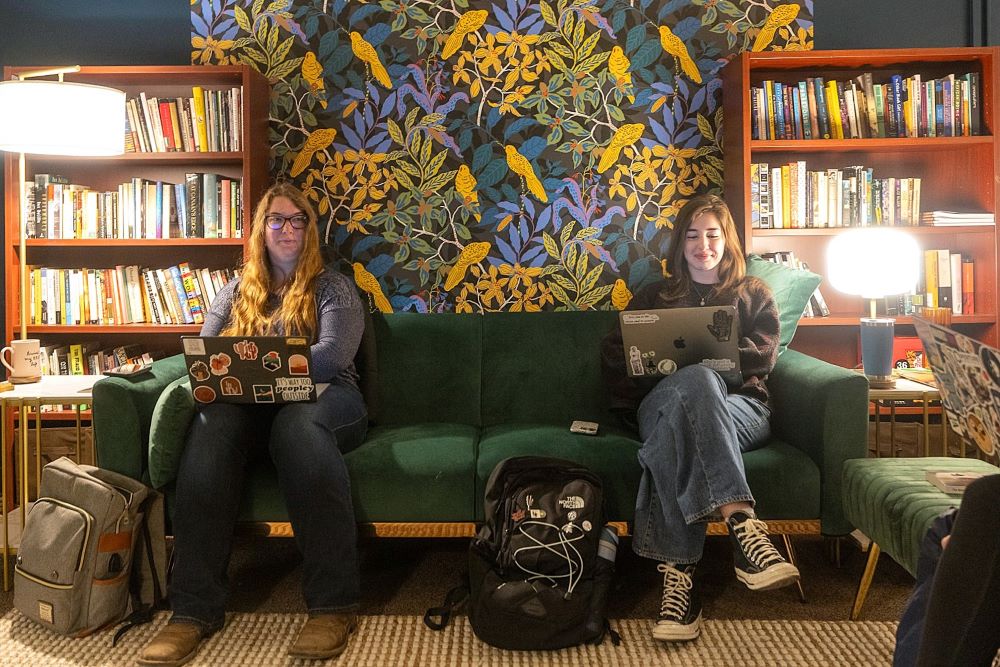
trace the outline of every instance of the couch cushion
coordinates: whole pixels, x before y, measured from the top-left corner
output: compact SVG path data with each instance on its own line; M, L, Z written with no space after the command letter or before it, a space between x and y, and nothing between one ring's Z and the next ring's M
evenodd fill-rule
M160 488L172 482L176 477L186 440L187 431L195 412L195 406L188 376L183 376L167 385L154 406L150 428L149 443L149 466L150 484L155 488Z
M805 269L796 269L770 262L755 254L750 254L747 258L747 274L758 277L768 284L774 296L779 312L780 327L779 354L784 351L791 342L803 312L811 296L822 280L821 276Z
M374 318L378 355L378 423L386 425L436 422L480 425L482 317L474 315L396 313L389 315L378 314Z
M394 521L472 521L474 516L474 494L475 456L478 434L474 427L458 424L427 423L416 425L391 427L381 426L371 429L364 443L345 457L350 471L356 516L360 522Z
M821 515L821 486L819 469L809 456L802 451L780 440L772 438L764 447L745 453L743 459L746 477L756 503L756 513L763 519L819 519Z
M617 322L617 312L603 311L582 312L518 313L489 314L483 317L484 356L483 361L483 425L490 426L514 422L551 424L567 428L573 420L586 420L607 423L612 419L608 411L609 397L601 372L600 342Z
M604 489L608 521L632 521L640 473L636 455L640 444L631 434L617 427L602 423L597 436L578 435L569 431L569 422L564 426L524 423L516 423L485 428L479 446L479 455L476 464L476 488L475 495L477 520L483 520L483 501L486 482L494 467L507 457L528 455L557 457L570 460L588 467L601 477Z

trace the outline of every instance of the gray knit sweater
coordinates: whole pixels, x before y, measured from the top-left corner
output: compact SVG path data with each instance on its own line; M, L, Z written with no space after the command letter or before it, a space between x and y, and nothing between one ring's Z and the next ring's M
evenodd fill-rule
M312 367L312 379L317 382L330 382L336 378L358 386L358 377L354 364L354 359L360 343L364 327L364 317L361 301L353 284L348 277L334 271L326 270L317 277L315 283L318 328L315 343L311 345ZM212 304L201 331L202 336L218 336L228 323L239 283L238 277L226 284L218 293ZM271 294L267 306L272 313L279 305L279 296ZM278 336L284 332L275 332Z

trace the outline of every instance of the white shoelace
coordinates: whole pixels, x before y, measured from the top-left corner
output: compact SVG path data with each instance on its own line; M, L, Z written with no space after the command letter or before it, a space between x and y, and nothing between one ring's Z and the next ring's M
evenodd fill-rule
M744 547L748 558L761 569L765 569L776 563L785 561L769 539L767 524L763 521L755 518L750 518L745 521L733 526L733 530L736 531L738 540Z
M694 585L689 575L666 563L657 564L657 569L664 574L663 592L661 601L660 616L665 616L671 619L682 620L686 614L690 603L690 591Z

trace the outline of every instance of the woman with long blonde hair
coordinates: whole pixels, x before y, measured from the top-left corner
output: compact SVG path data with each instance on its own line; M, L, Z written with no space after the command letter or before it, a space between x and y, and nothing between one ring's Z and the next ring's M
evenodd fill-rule
M728 384L718 372L700 364L684 367L667 376L629 377L619 326L605 339L602 349L603 370L612 396L612 409L620 413L624 422L637 430L643 443L637 455L643 470L635 510L633 549L638 555L658 561L658 570L664 574L661 606L651 635L660 641L688 641L699 636L702 617L694 569L702 554L708 521L721 517L729 529L737 578L752 590L770 589L795 583L800 575L796 567L783 558L770 541L765 523L757 519L742 462L742 453L760 446L769 438L771 407L765 381L776 363L779 335L778 312L770 289L759 279L746 275L746 264L733 218L726 203L714 194L693 197L676 215L665 265L668 275L638 291L628 305L629 310L735 306L742 382Z
M264 193L253 216L246 259L240 275L217 294L201 331L202 336L303 336L310 340L313 382L329 384L315 402L275 405L211 403L201 406L189 428L177 478L174 518L174 566L169 595L173 613L171 620L142 652L139 665L181 665L194 657L202 641L223 626L228 584L226 573L247 463L268 456L275 466L297 544L303 555L303 592L310 616L288 655L301 658L324 659L341 654L356 626L360 591L355 521L344 454L361 444L367 430L367 414L354 363L364 327L363 305L350 279L323 267L315 212L302 192L289 183L278 183Z

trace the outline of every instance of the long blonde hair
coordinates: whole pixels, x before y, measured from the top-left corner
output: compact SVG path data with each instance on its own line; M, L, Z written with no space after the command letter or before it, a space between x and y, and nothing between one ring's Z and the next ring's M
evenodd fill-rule
M705 213L713 213L719 220L724 239L724 252L719 264L718 276L720 281L715 285L713 292L720 294L728 294L737 288L746 274L746 264L735 223L728 207L722 198L713 194L703 194L690 199L678 213L671 235L666 267L668 274L666 293L669 301L681 299L692 291L692 281L690 271L684 253L686 234L692 223Z
M238 290L233 306L229 323L221 334L238 336L283 334L305 336L312 340L317 328L314 282L324 269L319 244L316 213L304 194L291 183L281 182L269 188L263 195L254 212L247 254L240 276ZM308 217L303 247L293 272L286 280L281 290L281 302L277 310L269 313L267 307L268 297L274 288L272 268L266 245L266 216L272 202L279 197L285 197Z

